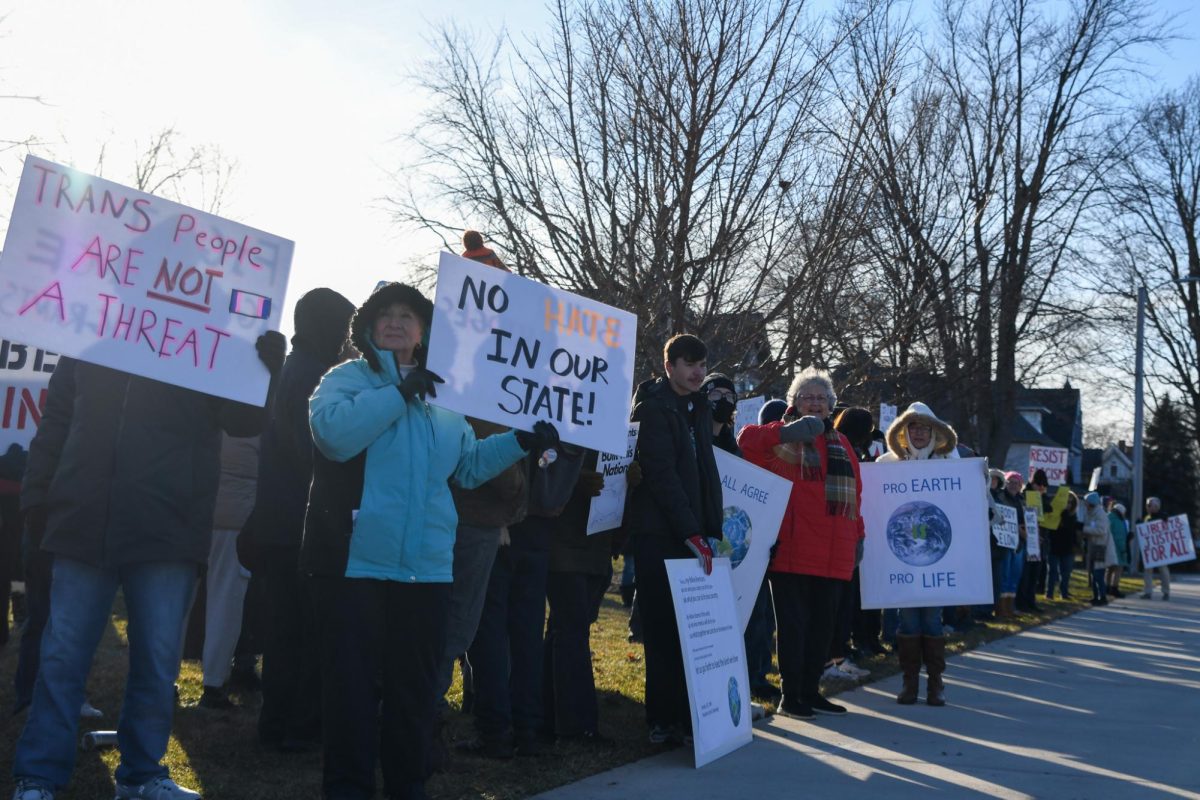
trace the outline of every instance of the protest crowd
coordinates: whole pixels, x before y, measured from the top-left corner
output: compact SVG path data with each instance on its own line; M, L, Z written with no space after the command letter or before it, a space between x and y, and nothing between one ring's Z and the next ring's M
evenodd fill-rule
M129 674L117 732L117 798L200 798L172 780L163 761L171 731L181 657L192 648L203 666L202 709L225 710L235 681L261 692L257 732L262 747L322 761L322 794L331 800L375 797L378 765L386 798L425 798L427 779L453 759L543 758L562 739L602 748L609 743L594 681L589 633L619 563L621 596L631 613L629 639L644 642L646 734L652 743L691 745L694 725L667 565L688 558L708 573L722 553L724 518L719 450L791 482L791 493L743 638L756 711L804 719L848 713L825 695L829 686L866 677L852 659L895 652L904 678L897 703L952 704L943 682L947 632L1038 607L1037 598L1070 597L1070 578L1080 555L1096 606L1121 593L1120 578L1140 565L1131 523L1139 510L1048 482L1046 474L988 470L982 499L992 524L1016 511L1016 541L988 534L993 602L970 607L862 608L864 517L862 463L941 462L974 456L947 422L917 397L883 433L868 409L841 406L829 373L801 364L784 398L768 401L754 420L736 420L737 391L729 376L708 370L706 342L686 333L662 343L662 374L637 384L629 420L639 424L620 527L588 534L589 506L606 486L598 452L567 443L550 421L515 430L447 410L434 402L447 378L427 366L434 303L413 286L385 282L359 304L326 287L309 290L296 303L291 346L275 331L258 337L256 354L271 380L266 407L257 407L62 356L53 373L40 426L27 453L12 449L0 464L4 535L25 585L13 711L27 715L14 757L15 800L50 800L71 780L90 664L120 590L127 619ZM462 675L462 710L472 715L475 736L450 742L445 723L455 669ZM467 231L462 256L493 269L507 269L477 232ZM1157 571L1162 599L1170 597L1169 570L1143 570L1147 598ZM188 619L203 626L203 645L188 648ZM1150 497L1144 518L1165 519L1167 511ZM1032 503L1038 531L1025 524ZM777 658L779 683L767 680Z

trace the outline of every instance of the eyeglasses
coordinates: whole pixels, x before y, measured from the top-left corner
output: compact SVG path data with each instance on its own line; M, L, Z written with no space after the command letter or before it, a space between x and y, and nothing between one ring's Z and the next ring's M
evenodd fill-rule
M736 402L736 397L734 393L726 389L718 388L710 391L708 395L709 399L715 401L723 399L727 400L731 402Z
M827 395L805 394L797 395L795 399L803 403L829 402L829 398Z

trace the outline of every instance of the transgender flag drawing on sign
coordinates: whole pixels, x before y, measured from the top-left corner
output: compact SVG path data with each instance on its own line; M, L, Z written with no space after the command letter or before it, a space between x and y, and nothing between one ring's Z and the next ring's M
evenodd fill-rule
M271 298L250 292L235 289L231 292L230 305L229 309L231 313L264 320L270 316L271 304Z

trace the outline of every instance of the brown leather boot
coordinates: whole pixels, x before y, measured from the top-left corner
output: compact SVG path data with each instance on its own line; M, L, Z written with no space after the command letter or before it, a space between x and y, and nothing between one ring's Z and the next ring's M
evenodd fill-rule
M924 636L921 640L923 658L928 678L927 685L927 704L931 706L945 706L944 688L942 678L945 667L945 636L937 637Z
M922 661L921 636L896 635L896 648L903 675L903 688L896 698L899 704L910 705L916 702L919 690L919 675Z
M1000 595L996 610L996 617L1002 619L1012 618L1014 610L1014 596L1009 594Z

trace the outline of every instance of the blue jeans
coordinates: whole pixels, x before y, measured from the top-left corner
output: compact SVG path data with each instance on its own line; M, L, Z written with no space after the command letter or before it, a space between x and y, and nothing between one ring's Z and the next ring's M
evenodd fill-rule
M938 637L943 635L942 616L942 607L923 607L921 608L905 608L899 609L899 635L912 636L924 635L925 636Z
M1015 594L1019 586L1026 556L1026 549L1023 544L1013 551L1007 551L1005 558L1001 581L1001 594Z
M1060 586L1060 595L1065 598L1069 596L1069 584L1074 565L1075 557L1073 553L1066 555L1050 555L1049 560L1049 584L1047 588L1047 597L1052 597L1055 591L1056 586Z
M57 790L68 783L75 761L77 728L93 654L110 621L111 608L118 587L122 588L128 617L129 671L118 728L118 745L122 760L116 771L117 783L136 785L169 773L160 763L167 749L174 708L174 684L179 668L185 619L197 585L198 566L185 562L158 562L101 568L57 555L54 561L49 620L42 639L40 667L34 689L32 707L14 753L14 776Z

